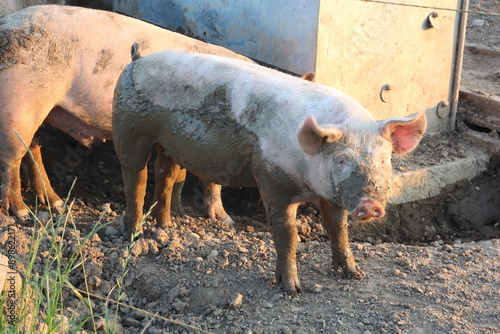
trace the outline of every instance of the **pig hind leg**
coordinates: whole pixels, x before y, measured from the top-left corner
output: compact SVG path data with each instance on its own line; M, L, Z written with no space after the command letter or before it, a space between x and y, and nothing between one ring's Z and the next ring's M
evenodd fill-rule
M350 247L348 233L348 212L339 207L320 199L319 206L323 220L323 224L331 240L332 260L333 269L342 268L344 275L349 278L360 279L364 277L364 272L358 267L356 263Z
M182 189L182 185L174 186L178 183L184 183L185 178L185 174L178 165L174 163L170 156L166 156L164 153L164 148L159 145L156 145L157 155L154 168L155 174L155 194L154 201L156 204L153 210L152 215L155 220L158 227L163 228L172 225L171 220L171 208L173 195L176 197L176 206L180 206L180 193Z
M29 219L29 215L22 199L21 190L21 181L20 177L21 157L14 160L2 161L0 168L0 174L2 182L1 189L2 199L4 207L8 210L10 209L13 214L18 218L22 220Z
M129 235L135 232L142 232L142 228L141 223L143 216L144 199L146 191L147 175L147 163L151 155L154 145L147 139L142 138L134 141L128 139L134 136L128 136L122 140L116 136L114 141L118 159L121 164L126 204L126 208L124 218L125 227Z
M182 205L182 190L186 179L187 169L180 169L177 174L173 189L171 205L171 211L178 216L182 216L186 214L184 209Z
M207 216L211 219L218 219L224 222L232 224L234 223L230 217L226 212L223 206L221 196L221 192L222 186L208 181L200 180L201 185L203 189L204 197L204 204Z
M29 213L22 200L20 171L22 158L26 153L25 147L16 134L6 130L0 131L3 137L0 141L0 178L2 182L1 187L1 197L5 208L10 211L18 218L22 220L29 219ZM28 136L23 136L24 142L29 144L29 139L25 138Z
M51 206L55 209L57 213L61 213L63 205L63 202L53 189L48 178L42 159L41 152L41 140L39 130L36 134L30 146L31 155L27 154L23 157L23 162L27 167L28 172L31 183L38 197L42 203L46 203L46 199Z

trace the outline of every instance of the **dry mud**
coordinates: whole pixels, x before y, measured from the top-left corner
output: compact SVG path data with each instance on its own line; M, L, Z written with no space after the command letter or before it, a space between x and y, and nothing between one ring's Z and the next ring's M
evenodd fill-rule
M330 247L317 210L312 204L301 207L297 221L300 238L297 257L299 274L304 292L293 299L273 283L275 252L268 224L256 189L224 189L223 202L236 223L232 225L203 218L200 192L195 180L188 180L183 197L187 215L173 218L175 226L161 231L148 222L144 234L131 248L120 232L118 218L125 206L119 165L111 144L105 143L90 150L55 132L45 147L44 158L55 189L59 194L69 194L72 204L72 214L77 230L58 230L56 239L70 251L78 239L83 237L96 225L109 224L87 243L85 250L85 275L80 267L70 275L71 284L81 288L88 284L92 293L103 298L119 299L117 283L122 277L124 263L130 258L124 284L115 332L120 333L285 333L500 333L500 216L490 215L500 209L500 159L493 153L488 171L471 181L464 181L427 200L389 207L387 217L383 221L367 224L351 223L350 232L354 255L367 276L361 280L348 280L332 269ZM437 138L426 138L418 149L395 166L400 170L466 157L469 151L484 149L470 142L464 131L468 130L459 116L459 131ZM500 18L470 14L468 29L468 43L500 48ZM30 252L32 225L0 218L0 249L5 249L10 227L14 226L20 272ZM66 291L64 301L68 317L89 315L87 311L70 291ZM42 241L35 270L42 271L49 258L49 239ZM474 53L469 53L464 63L464 74L489 70L475 69L482 64L473 60ZM464 87L489 92L491 84L476 83L465 74L462 83ZM500 10L496 2L475 0L470 5L480 10ZM99 321L85 329L89 332L106 333L105 321ZM95 313L103 312L106 301L94 297ZM468 106L460 105L459 115L470 111ZM28 202L33 209L44 211L45 207ZM498 67L490 66L491 78L495 78ZM147 203L151 203L152 185L149 184ZM471 23L476 19L485 20L481 26ZM34 196L26 191L27 200ZM70 185L76 177L75 187Z

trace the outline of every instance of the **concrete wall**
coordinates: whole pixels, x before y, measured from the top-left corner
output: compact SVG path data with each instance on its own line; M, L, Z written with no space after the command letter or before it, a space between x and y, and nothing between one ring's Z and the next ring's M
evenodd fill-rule
M319 1L303 0L290 1L286 0L256 0L250 1L232 0L114 0L114 11L124 13L190 36L212 43L226 47L234 51L275 66L300 74L315 70Z

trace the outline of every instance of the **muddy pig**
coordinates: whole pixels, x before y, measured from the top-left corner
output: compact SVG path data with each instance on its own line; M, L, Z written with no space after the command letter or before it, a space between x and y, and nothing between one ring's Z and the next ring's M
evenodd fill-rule
M360 222L383 217L392 174L391 151L402 154L414 149L421 139L426 127L426 119L423 110L412 117L393 118L377 121L357 102L335 89L303 80L260 66L235 60L176 50L166 50L134 61L125 68L116 86L113 107L113 123L114 143L122 168L127 208L124 215L125 224L129 232L139 230L138 222L142 214L145 187L147 152L157 145L161 147L172 172L182 166L201 178L218 184L241 187L258 187L270 223L277 254L275 278L292 295L301 292L296 263L297 230L295 220L298 204L308 201L316 202L320 209L325 227L330 237L334 268L343 268L344 275L359 279L365 275L355 262L348 240L348 215Z
M29 215L21 198L20 165L26 149L15 133L29 146L39 167L40 177L32 159L26 159L36 193L42 203L46 198L57 210L63 203L51 186L42 162L40 150L40 138L35 134L43 122L58 128L87 146L96 141L112 139L111 116L113 90L120 73L130 61L130 45L138 43L142 55L166 49L176 48L240 59L246 61L250 60L224 48L208 44L123 15L102 11L65 6L48 5L28 8L0 18L0 164L1 198L5 207L18 217L25 218ZM223 209L220 199L220 185L207 184L209 213L212 218L230 219ZM164 189L156 188L156 200L163 201ZM160 159L156 164L157 178L163 178ZM155 214L161 221L165 215L156 209ZM180 185L185 176L185 171L177 176ZM181 210L179 200L176 207Z

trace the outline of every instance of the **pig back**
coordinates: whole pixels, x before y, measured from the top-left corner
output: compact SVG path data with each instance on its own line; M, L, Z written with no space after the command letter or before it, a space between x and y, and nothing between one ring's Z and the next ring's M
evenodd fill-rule
M110 12L75 7L51 5L29 7L21 11L0 18L0 38L3 44L0 48L0 76L4 70L15 72L15 76L21 78L29 78L29 82L23 85L23 89L30 92L29 96L33 104L37 103L35 97L39 95L40 87L53 90L49 99L44 96L44 103L51 109L50 103L56 104L86 126L103 132L105 138L112 139L111 130L111 111L113 92L118 76L130 61L130 45L138 42L142 56L161 50L175 48L249 60L242 56L221 47L202 42L130 17ZM3 86L3 91L10 88Z
M123 123L142 122L135 127L140 131L146 129L144 135L153 134L176 161L193 172L208 175L217 183L240 186L236 179L228 182L213 176L222 170L227 170L228 161L236 160L242 169L238 179L249 181L252 177L252 166L259 165L277 169L295 180L302 180L309 185L309 173L311 178L318 179L312 167L326 162L322 155L310 157L303 152L297 140L297 133L308 114L314 114L320 122L338 124L348 119L357 119L376 124L366 110L347 96L332 88L316 84L256 65L232 59L204 55L178 50L169 50L156 53L135 61L127 70L128 85L118 84L120 99L134 99L137 103L136 107L122 106L136 116ZM124 86L128 87L124 93Z
M252 171L252 161L256 140L256 136L228 116L230 112L230 101L223 87L216 88L202 97L196 94L193 87L187 87L179 81L163 80L163 85L159 86L156 80L150 80L151 89L145 91L136 86L136 80L146 74L144 67L148 65L147 57L133 62L122 73L115 89L113 113L113 132L115 136L115 148L128 151L124 138L130 141L145 140L162 146L165 150L165 154L172 157L175 162L199 177L222 185L243 186L256 186ZM151 91L157 89L162 96L162 101L151 95ZM164 68L155 68L160 72L151 74L157 79L156 75L163 72Z

